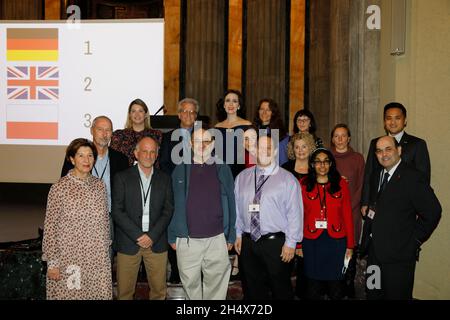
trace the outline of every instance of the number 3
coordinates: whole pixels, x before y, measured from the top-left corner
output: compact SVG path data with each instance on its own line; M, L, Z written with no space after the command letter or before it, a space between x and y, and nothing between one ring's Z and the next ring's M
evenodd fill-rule
M83 127L89 128L91 127L92 121L91 122L92 117L91 114L87 113L83 115L85 116L84 117L86 121L85 121L83 125L85 126Z

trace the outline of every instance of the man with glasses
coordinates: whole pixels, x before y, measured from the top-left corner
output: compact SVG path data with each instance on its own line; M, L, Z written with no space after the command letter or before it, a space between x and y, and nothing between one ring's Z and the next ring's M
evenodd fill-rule
M177 165L172 174L172 181L174 193L175 209L173 217L168 229L168 242L176 252L180 277L188 300L222 300L226 298L231 268L228 256L228 252L232 247L235 240L235 212L234 181L230 168L225 164L220 164L211 154L214 147L214 141L209 131L199 128L192 133L191 143L193 154L191 161Z
M171 175L176 165L182 161L183 157L189 160L191 156L190 141L191 135L199 110L199 103L194 99L190 98L186 98L178 101L178 117L180 121L179 128L170 131L163 134L159 162L161 170L170 175ZM176 252L170 247L168 251L168 257L171 269L169 282L175 284L180 283L180 279L177 265Z
M169 175L171 175L176 165L180 163L184 156L185 157L190 160L190 139L199 110L199 104L195 99L189 98L184 98L178 102L178 117L180 121L179 128L170 131L164 134L162 139L160 157L160 168Z

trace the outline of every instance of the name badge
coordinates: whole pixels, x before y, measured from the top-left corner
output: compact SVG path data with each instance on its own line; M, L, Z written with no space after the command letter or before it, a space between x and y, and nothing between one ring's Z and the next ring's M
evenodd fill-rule
M316 229L327 229L327 221L325 220L317 220L315 223Z
M373 220L375 213L375 211L371 209L370 208L367 214L368 218L372 219Z
M249 210L249 213L259 212L260 210L260 204L250 204L249 207L248 212Z

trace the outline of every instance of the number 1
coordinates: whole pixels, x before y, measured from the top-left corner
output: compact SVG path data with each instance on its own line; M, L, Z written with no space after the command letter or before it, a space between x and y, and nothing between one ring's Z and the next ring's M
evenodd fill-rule
M90 50L90 41L86 41L84 42L86 45L86 49L87 49L85 53L83 54L88 55L92 55L92 52Z

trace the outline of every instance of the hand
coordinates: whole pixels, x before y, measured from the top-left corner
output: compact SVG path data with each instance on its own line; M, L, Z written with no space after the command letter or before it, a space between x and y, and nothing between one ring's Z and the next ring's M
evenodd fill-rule
M241 237L237 237L234 245L235 249L235 251L236 251L239 256L241 252L242 237L241 239Z
M173 250L176 250L176 243L173 243L171 244L170 245Z
M346 249L345 257L350 260L352 258L353 254L353 249Z
M361 212L362 216L366 216L366 214L368 207L367 205L361 207Z
M49 268L47 271L47 276L50 280L54 280L57 281L61 280L61 277L59 268Z
M229 251L233 248L233 244L231 243L227 243L227 250Z
M300 257L303 257L303 252L301 248L300 249L296 249L295 252L296 255Z
M283 245L282 250L280 257L281 257L283 262L289 263L292 259L294 257L295 249L296 248L291 248L285 245Z
M152 246L153 242L150 237L146 234L143 234L142 236L137 239L137 244L141 247L145 249L150 248Z

